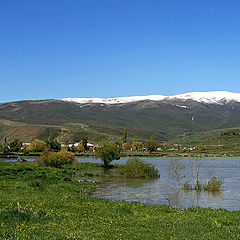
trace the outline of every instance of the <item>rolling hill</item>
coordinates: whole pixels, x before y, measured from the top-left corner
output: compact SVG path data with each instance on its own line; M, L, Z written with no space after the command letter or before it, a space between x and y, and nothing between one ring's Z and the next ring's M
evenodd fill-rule
M43 138L56 138L63 142L63 136L66 135L72 140L76 139L83 135L88 135L91 140L112 139L116 139L121 138L123 128L127 128L129 137L133 139L147 139L152 137L161 142L171 140L183 134L195 134L212 130L240 127L240 94L225 92L208 92L206 93L191 93L167 97L160 95L103 99L98 98L93 99L83 98L53 99L26 101L9 102L0 104L0 125L1 133L0 137L4 135L21 137L27 140L33 137ZM68 133L61 130L65 128L68 129ZM31 134L27 132L31 129ZM6 124L9 120L10 125Z

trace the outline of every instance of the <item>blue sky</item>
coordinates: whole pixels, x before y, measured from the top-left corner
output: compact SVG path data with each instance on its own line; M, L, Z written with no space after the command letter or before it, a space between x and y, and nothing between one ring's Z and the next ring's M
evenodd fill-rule
M171 95L194 91L200 91L223 90L235 92L240 92L240 0L203 0L199 1L189 0L66 0L0 0L0 102L28 99L60 98L69 97L109 97L160 94L165 95Z

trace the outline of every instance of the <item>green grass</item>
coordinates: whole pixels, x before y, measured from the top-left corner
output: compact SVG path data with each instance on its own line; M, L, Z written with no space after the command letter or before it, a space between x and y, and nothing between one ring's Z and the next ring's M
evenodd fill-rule
M101 183L94 184L90 182L86 181L80 183L74 180L76 172L69 167L65 167L61 169L42 167L38 167L33 163L28 162L26 163L8 162L0 161L0 239L29 239L33 240L37 239L41 240L48 239L78 239L82 240L86 239L126 239L130 240L151 239L185 239L240 239L240 231L239 227L240 221L240 211L230 212L226 210L217 210L196 208L184 210L175 209L169 206L148 205L136 202L114 201L100 199L92 196L91 195L95 188L103 187ZM77 169L77 175L82 169L101 168L102 164L81 164Z

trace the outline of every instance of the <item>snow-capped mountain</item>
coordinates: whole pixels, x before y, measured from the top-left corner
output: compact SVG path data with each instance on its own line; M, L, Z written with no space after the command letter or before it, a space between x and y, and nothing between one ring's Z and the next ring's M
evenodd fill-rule
M111 98L69 98L59 99L61 100L70 102L85 103L94 103L113 104L117 104L134 102L146 100L156 101L169 100L193 100L199 102L217 104L222 104L225 102L233 101L240 102L240 93L235 93L224 91L212 91L208 92L194 92L177 95L171 96L156 95L142 96L121 97Z
M172 96L154 95L146 96L124 97L103 99L101 98L77 98L57 99L29 100L4 103L0 103L0 122L17 121L13 126L19 124L19 134L23 132L19 123L23 122L24 124L37 124L39 130L35 137L44 136L48 137L65 134L65 127L61 127L60 131L56 130L55 126L67 126L66 129L70 126L75 126L71 133L74 138L89 133L97 137L102 136L104 140L109 136L122 135L122 128L127 128L130 135L142 139L147 139L153 136L161 140L171 139L179 135L202 131L231 128L240 128L240 94L220 91L214 92L195 92ZM41 132L42 126L45 126L46 132ZM7 136L7 133L0 133L0 137L3 136ZM27 136L29 130L24 130ZM28 129L32 129L32 125L30 125ZM8 133L12 136L12 130ZM9 126L6 125L6 132ZM21 135L17 136L14 137L22 137ZM54 127L49 126L54 125Z
M147 96L137 96L125 97L107 98L106 99L102 98L68 98L60 99L60 100L73 102L82 103L98 103L113 104L117 104L134 102L146 100L158 101L162 100L167 97L161 95L151 95Z

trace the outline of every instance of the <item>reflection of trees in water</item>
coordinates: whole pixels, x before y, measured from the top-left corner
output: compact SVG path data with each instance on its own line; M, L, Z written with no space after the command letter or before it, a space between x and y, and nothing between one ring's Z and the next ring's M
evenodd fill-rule
M195 207L200 207L199 201L200 199L200 192L199 191L195 191L195 198L196 202L194 203L196 203Z
M167 173L170 159L161 158L161 163L158 159L154 162L161 172L161 176L159 180L153 181L155 182L137 179L125 179L116 176L104 180L109 188L104 190L104 194L96 194L100 197L118 200L137 201L152 204L158 204L169 205L183 209L190 207L211 207L215 208L224 207L230 209L240 206L238 201L236 205L236 196L233 200L235 205L231 204L228 196L226 199L221 199L220 193L213 193L205 191L200 192L195 190L189 191L184 191L178 187L178 181L170 181L170 177ZM215 173L222 173L222 169L225 169L225 163L219 167L220 161L216 162L211 159L202 158L199 170L198 169L199 182L203 181L205 182L209 177ZM195 183L193 175L193 161L195 161L195 171L197 168L196 158L183 158L182 161L187 165L180 176L187 175L183 182L188 179L193 187ZM110 172L114 172L114 169L106 169L101 173L107 174ZM230 190L228 194L225 190L222 198L224 198L230 194L232 194ZM235 166L235 163L232 167L239 168L239 165ZM110 174L114 176L114 173Z

